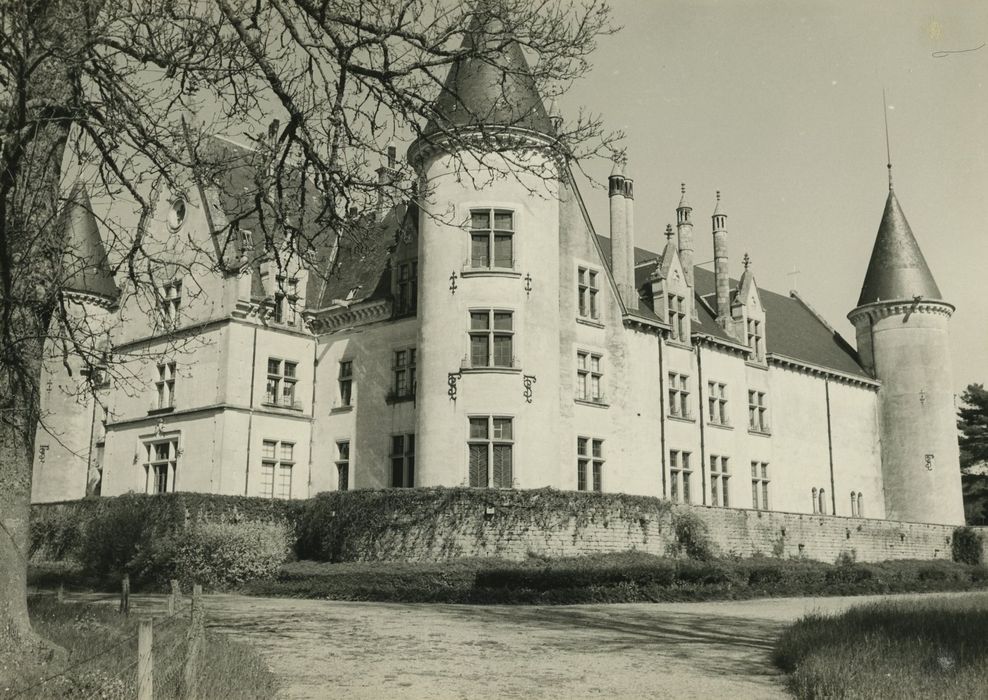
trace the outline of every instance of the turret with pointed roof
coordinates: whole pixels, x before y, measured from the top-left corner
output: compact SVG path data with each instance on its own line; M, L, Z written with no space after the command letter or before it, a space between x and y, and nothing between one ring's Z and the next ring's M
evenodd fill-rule
M896 197L894 191L890 186L885 208L859 298L858 306L875 302L919 298L941 300L942 296Z
M59 223L63 228L66 245L62 263L63 280L62 291L72 292L99 297L114 304L118 298L119 292L110 269L107 256L85 186L77 181L70 193Z
M964 518L960 488L958 444L954 422L953 381L950 368L949 323L954 307L944 300L892 189L890 165L889 192L857 306L848 316L856 330L858 350L863 366L881 382L879 397L882 466L887 512L889 518L906 521L963 524Z

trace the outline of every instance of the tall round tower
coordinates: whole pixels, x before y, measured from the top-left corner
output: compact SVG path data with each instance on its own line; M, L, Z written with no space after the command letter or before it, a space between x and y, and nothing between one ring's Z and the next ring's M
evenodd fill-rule
M856 330L858 351L865 366L882 383L879 392L879 419L883 477L887 518L906 521L955 524L964 523L952 375L950 365L948 324L955 307L943 299L892 188L890 179L889 193L858 303L848 316Z
M502 30L489 53L455 62L434 107L436 116L409 150L408 158L419 174L421 198L418 241L419 305L416 486L538 487L557 483L560 460L558 435L559 366L559 164L552 155L556 129L536 89L520 45L505 42ZM464 40L469 48L487 40L491 30L475 23Z

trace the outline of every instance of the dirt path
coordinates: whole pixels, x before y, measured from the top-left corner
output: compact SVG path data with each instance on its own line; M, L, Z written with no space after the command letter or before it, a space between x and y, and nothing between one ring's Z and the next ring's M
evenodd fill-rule
M787 696L768 657L777 634L790 621L810 611L835 612L878 597L780 599L692 604L596 605L544 607L393 604L265 599L217 595L207 599L211 626L258 644L283 683L285 698L411 699L482 698L779 698Z
M774 640L785 624L811 611L830 613L883 597L765 599L739 602L557 606L553 607L393 604L257 598L213 594L205 599L209 626L255 644L283 684L282 698L320 698L428 700L499 698L732 698L786 698L779 675L769 659ZM163 607L163 598L138 596L136 606L152 611Z

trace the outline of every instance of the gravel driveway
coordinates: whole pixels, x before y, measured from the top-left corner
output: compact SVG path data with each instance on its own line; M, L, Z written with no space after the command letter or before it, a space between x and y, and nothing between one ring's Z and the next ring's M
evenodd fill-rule
M391 604L255 598L217 594L206 599L210 626L257 644L282 682L284 698L412 699L483 698L786 698L781 677L768 660L774 640L785 624L810 611L833 612L881 597L767 599L738 602L559 606L548 607Z

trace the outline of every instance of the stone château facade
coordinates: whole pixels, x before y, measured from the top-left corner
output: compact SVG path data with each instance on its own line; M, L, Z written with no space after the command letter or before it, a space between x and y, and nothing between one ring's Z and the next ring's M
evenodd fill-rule
M525 57L517 44L509 47L510 90L496 66L469 60L454 66L435 108L462 133L481 132L513 145L510 155L488 154L533 166L480 184L460 175L473 156L450 153L442 130L429 127L408 152L420 179L423 203L394 208L368 227L360 247L341 239L326 251L325 262L340 272L326 280L301 266L277 271L261 241L253 241L238 196L252 180L250 151L218 138L212 147L229 155L232 165L220 181L165 197L153 235L159 241L188 240L207 251L219 232L232 243L216 256L259 254L262 262L193 278L162 269L157 314L120 309L96 223L80 188L63 221L90 266L65 291L74 308L112 329L113 353L122 358L133 352L130 383L112 382L103 389L107 409L58 400L58 385L75 386L60 357L49 358L43 401L51 431L39 431L33 484L36 502L131 492L194 491L298 499L333 489L428 486L580 489L648 495L712 506L940 523L963 523L948 347L951 304L943 300L891 188L857 307L848 314L857 331L857 351L797 294L781 295L759 287L748 260L732 279L727 201L712 200L709 234L683 192L662 251L635 246L634 181L619 163L609 179L609 236L597 233L565 161L543 156L559 125L523 71ZM698 267L693 258L696 235L713 236L714 270Z

